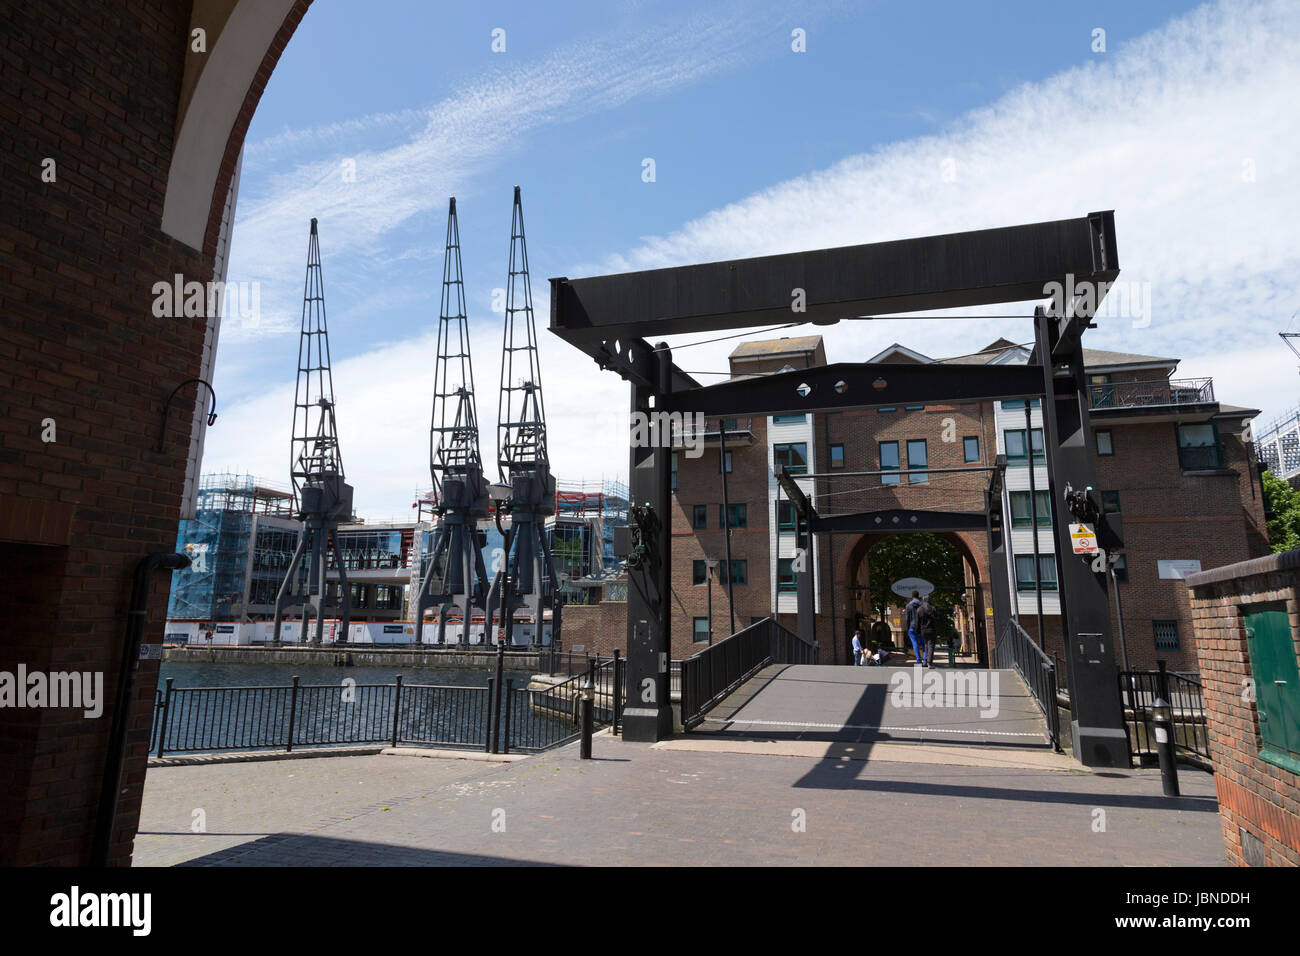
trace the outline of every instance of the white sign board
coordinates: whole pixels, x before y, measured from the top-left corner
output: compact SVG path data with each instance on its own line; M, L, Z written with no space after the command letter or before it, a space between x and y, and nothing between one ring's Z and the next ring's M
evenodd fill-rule
M1190 559L1182 560L1158 560L1158 575L1160 579L1182 579L1191 574L1199 573L1202 569L1200 560Z
M1095 528L1090 524L1071 523L1069 527L1074 554L1096 554L1098 550Z
M893 592L903 597L910 597L913 591L917 591L922 596L928 596L934 589L934 585L924 579L917 577L906 577L894 582L890 587Z

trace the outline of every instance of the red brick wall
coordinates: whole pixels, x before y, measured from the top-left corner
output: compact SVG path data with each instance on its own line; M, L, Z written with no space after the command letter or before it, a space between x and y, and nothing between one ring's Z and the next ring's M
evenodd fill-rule
M606 601L592 605L566 605L562 612L563 645L566 650L582 645L588 652L604 657L612 656L612 650L619 649L626 656L627 646L627 634L626 630L627 602L610 602Z
M1242 691L1252 676L1242 606L1283 600L1289 613L1295 652L1300 657L1300 550L1246 562L1215 574L1196 575L1188 581L1199 663L1203 684L1210 745L1228 863L1244 866L1240 827L1263 841L1268 865L1300 865L1300 776L1259 757L1261 739L1256 704Z
M0 668L12 672L19 663L50 670L104 671L104 696L111 704L125 631L132 570L144 554L174 549L193 403L176 403L163 453L156 452L163 402L177 384L198 374L205 319L154 317L152 285L176 274L202 282L213 278L214 226L202 253L164 236L160 226L188 40L190 3L163 0L127 0L111 4L32 0L8 6L0 47L0 121L9 135L0 157L0 534L5 564L22 586L1 596ZM0 800L0 864L86 864L112 714L88 721L77 710L46 710L0 719L0 774L7 783ZM127 864L138 816L157 663L141 666L111 859ZM299 3L249 91L244 116L227 152L231 161L275 59L308 4ZM146 640L160 639L169 577L159 573L152 582ZM56 182L42 182L42 160L56 162ZM42 442L43 420L54 419L57 441Z
M1171 670L1194 671L1198 669L1189 598L1182 580L1158 578L1158 560L1199 558L1203 571L1252 558L1268 552L1257 530L1263 526L1262 504L1242 441L1232 435L1221 436L1225 448L1224 475L1193 475L1183 473L1179 464L1175 423L1126 424L1096 419L1093 427L1112 430L1115 455L1096 458L1097 490L1118 490L1122 513L1128 581L1120 584L1130 668L1153 669L1158 659L1166 660ZM1180 643L1178 651L1156 651L1153 627L1154 620L1177 620ZM1112 599L1112 625L1118 638L1118 624Z

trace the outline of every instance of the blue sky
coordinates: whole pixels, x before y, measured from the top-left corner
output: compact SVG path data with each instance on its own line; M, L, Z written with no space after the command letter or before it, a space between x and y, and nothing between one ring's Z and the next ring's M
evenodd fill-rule
M490 309L492 290L505 284L512 185L522 185L539 330L545 326L549 276L578 276L1076 216L1114 207L1124 280L1150 284L1151 315L1105 320L1089 345L1184 358L1183 375L1215 375L1222 400L1277 414L1296 403L1295 362L1276 337L1298 306L1294 225L1300 215L1300 131L1286 92L1300 87L1300 13L1288 3L985 3L668 4L652 3L445 5L419 2L315 0L271 78L247 137L228 279L261 283L261 313L256 322L228 316L221 333L216 383L224 413L207 438L204 470L238 470L284 481L308 219L319 217L342 449L361 515L405 517L415 488L428 485L426 445L447 196L457 195L485 459L493 461L501 316ZM626 474L625 385L543 331L543 373L556 473L575 480ZM895 339L936 357L974 350L1000 335L1023 341L1029 324L988 321L850 324L823 331L832 360L865 360ZM698 371L723 371L730 343L680 351L678 364ZM793 29L806 30L807 52L791 51ZM491 51L494 28L505 29L505 53ZM655 160L655 182L641 181L646 157ZM1096 28L1105 29L1106 52L1092 51ZM354 183L341 174L348 160L357 164Z

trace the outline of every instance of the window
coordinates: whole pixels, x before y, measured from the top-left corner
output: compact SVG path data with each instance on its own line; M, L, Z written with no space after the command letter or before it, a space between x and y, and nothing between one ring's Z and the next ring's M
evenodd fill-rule
M733 454L731 451L727 451L720 459L720 474L724 469L726 473L731 473L733 470Z
M747 528L747 504L728 504L725 514L723 507L719 506L719 527L724 529L728 527L735 528Z
M1034 556L1030 555L1016 555L1015 562L1017 585L1017 591L1034 591L1036 584L1034 576ZM1043 591L1057 591L1057 586L1056 568L1053 554L1039 554L1039 571Z
M772 423L776 425L787 424L803 424L806 420L806 414L793 414L791 415L780 415L772 416Z
M880 471L897 471L899 467L899 445L897 441L879 443L880 465ZM899 475L885 474L881 476L882 484L888 486L900 484L901 479Z
M1116 560L1112 566L1115 581L1118 583L1127 583L1128 579L1126 559L1125 555L1121 554L1116 556Z
M733 417L733 418L722 418L719 423L720 431L731 432L738 431L738 419Z
M897 411L897 407L877 407L877 413L881 414L892 413Z
M796 530L796 513L793 503L787 500L783 500L777 503L777 520L778 530Z
M1154 620L1153 625L1154 646L1157 650L1170 651L1177 651L1180 645L1179 641L1177 620Z
M1004 411L1017 410L1023 410L1025 407L1025 400L1005 400L1001 402L1001 406ZM1040 404L1039 398L1029 399L1030 404L1030 408L1038 408Z
M963 438L964 458L964 463L980 462L980 448L978 436L967 436Z
M1180 464L1184 470L1205 470L1221 468L1221 458L1216 428L1213 422L1178 425L1178 440Z
M797 590L797 581L796 574L793 568L793 558L778 558L777 563L777 583L779 592L793 592Z
M693 643L708 643L710 633L709 621L707 617L693 617Z
M911 412L922 411L925 409L925 405L911 405L909 406L905 406L905 411Z
M693 509L692 528L696 530L702 530L707 529L707 505L694 505Z
M670 477L671 487L671 492L676 493L678 489L678 457L676 453L671 454L671 473Z
M791 474L803 473L807 472L807 443L784 443L774 445L774 453L775 471L779 474L784 466Z
M1033 514L1031 512L1030 491L1013 491L1009 493L1013 527L1030 527L1036 514L1038 526L1050 526L1052 522L1050 496L1048 491L1035 491Z
M829 461L829 467L832 469L843 469L845 466L845 453L843 444L830 444L829 449L830 454Z
M707 566L705 560L694 560L692 563L693 577L693 585L706 585L708 578Z
M1013 464L1028 464L1027 451L1025 445L1025 430L1004 430L1004 441L1008 463ZM1045 455L1043 443L1043 433L1041 428L1034 428L1032 432L1033 459L1037 462L1045 461Z
M734 560L730 563L731 577L728 576L728 563L724 561L720 562L719 567L721 571L721 583L725 585L733 582L737 585L747 585L748 581L747 574L747 560Z
M928 464L928 455L926 439L920 440L908 440L907 444L908 466L909 470L920 468L925 468ZM923 471L912 471L909 475L909 485L929 484L929 474Z
M1095 438L1096 454L1103 457L1114 456L1114 450L1113 435L1110 429L1095 431Z
M1120 505L1119 492L1116 490L1107 491L1103 490L1100 494L1103 513L1119 513L1121 509Z

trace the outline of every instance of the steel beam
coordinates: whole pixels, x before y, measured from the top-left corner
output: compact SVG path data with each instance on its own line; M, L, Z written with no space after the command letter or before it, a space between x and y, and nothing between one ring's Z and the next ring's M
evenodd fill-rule
M875 511L821 516L814 511L811 519L810 530L816 533L917 532L939 533L943 532L984 530L986 526L985 511L938 511L907 509L883 509Z
M636 509L648 506L647 518L641 528L641 543L645 549L637 568L629 568L627 604L627 704L623 712L623 739L630 741L656 742L671 736L673 728L669 675L671 606L671 451L667 444L655 447L633 445L630 449L630 500L636 521ZM632 384L631 412L650 414L652 396L671 387L671 354L666 350L654 353L659 378L654 387Z
M552 279L551 330L573 344L751 327L796 321L826 324L850 317L959 308L1046 298L1046 284L1073 278L1075 284L1110 280L1118 272L1112 213L1102 212L1080 218L581 279ZM795 312L801 289L803 310Z
M1073 750L1076 758L1089 767L1130 767L1129 750L1119 695L1116 650L1110 631L1110 607L1105 570L1094 571L1092 555L1074 555L1069 525L1073 519L1066 507L1066 491L1085 492L1096 503L1093 439L1088 415L1089 392L1080 345L1058 350L1063 323L1040 308L1035 320L1037 354L1064 357L1063 370L1059 378L1055 364L1045 366L1043 414L1044 438L1059 578L1058 590L1065 641L1071 709Z
M1043 395L1043 374L1040 366L920 365L876 363L838 363L821 367L743 379L674 392L662 400L666 411L693 412L715 415L808 413L876 405L900 406L948 401L998 400Z

